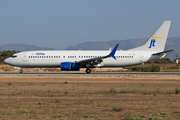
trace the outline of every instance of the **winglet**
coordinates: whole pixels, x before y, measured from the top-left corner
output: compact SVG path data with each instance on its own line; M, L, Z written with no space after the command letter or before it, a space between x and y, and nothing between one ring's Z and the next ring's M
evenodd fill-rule
M116 51L119 44L117 44L114 48L109 55L110 56L116 60L117 60L115 56L114 55Z

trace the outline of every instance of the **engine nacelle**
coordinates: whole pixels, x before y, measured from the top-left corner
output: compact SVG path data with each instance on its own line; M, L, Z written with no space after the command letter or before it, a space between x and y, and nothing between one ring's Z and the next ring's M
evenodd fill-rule
M64 71L79 71L80 69L80 65L77 63L66 62L62 62L61 65L61 70Z

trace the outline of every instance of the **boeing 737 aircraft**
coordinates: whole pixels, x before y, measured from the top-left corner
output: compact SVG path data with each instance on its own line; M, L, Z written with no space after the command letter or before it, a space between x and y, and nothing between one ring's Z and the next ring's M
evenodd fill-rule
M91 72L90 68L112 67L120 67L131 66L154 61L158 59L162 58L166 56L166 53L173 51L173 50L164 51L164 49L166 42L171 22L172 21L164 21L163 23L147 42L143 45L139 47L132 49L124 51L120 50L117 50L119 44L116 45L112 51L93 50L89 51L90 50L72 51L27 51L14 54L10 57L4 60L4 64L5 63L15 67L14 68L20 69L20 73L24 72L23 71L22 68L36 68L57 67L61 68L62 71L79 71L81 67L82 68L86 68L86 73L90 73Z

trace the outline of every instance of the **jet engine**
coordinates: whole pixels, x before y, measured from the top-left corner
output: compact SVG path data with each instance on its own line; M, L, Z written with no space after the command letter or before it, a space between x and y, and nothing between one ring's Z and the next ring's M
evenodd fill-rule
M61 70L64 71L79 71L80 69L80 65L78 63L68 62L62 62L61 65Z

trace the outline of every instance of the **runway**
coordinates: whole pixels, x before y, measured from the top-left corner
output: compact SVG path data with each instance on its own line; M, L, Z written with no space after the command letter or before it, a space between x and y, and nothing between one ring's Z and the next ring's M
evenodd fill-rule
M96 76L112 76L116 77L121 76L180 76L180 73L178 72L94 72L93 74L93 72L89 74L87 74L84 72L58 72L60 73L56 72L26 72L22 73L14 72L0 72L0 76L35 76L39 75L48 76L93 76L91 77Z

